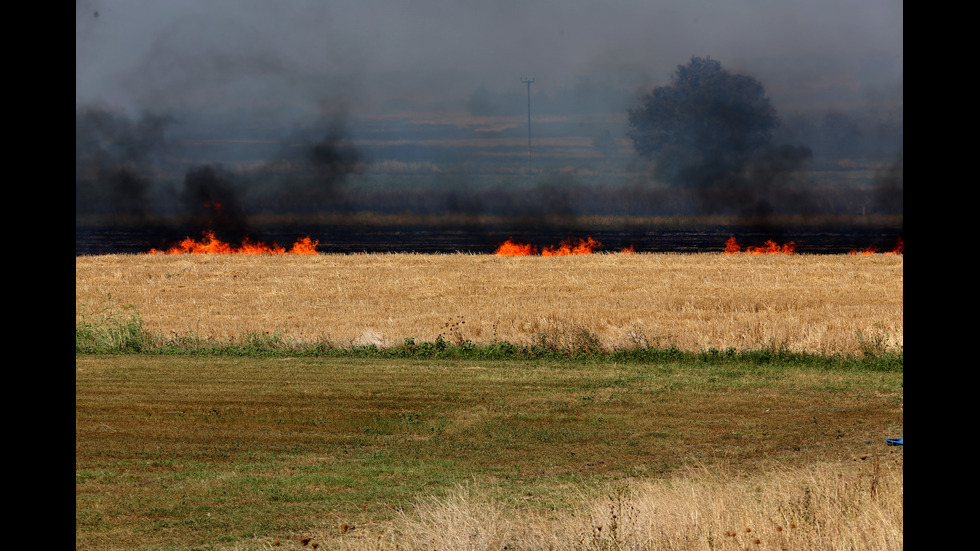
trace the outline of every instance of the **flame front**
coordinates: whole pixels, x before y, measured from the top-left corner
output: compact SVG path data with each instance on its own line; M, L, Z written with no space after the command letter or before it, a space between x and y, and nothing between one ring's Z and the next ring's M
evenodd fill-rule
M537 251L533 245L515 242L510 239L499 245L494 254L497 256L531 256L537 254Z
M550 246L543 249L539 253L536 247L529 244L516 242L510 239L499 245L494 254L497 256L532 256L540 254L540 256L557 256L580 255L590 254L596 249L601 247L601 243L588 236L586 239L579 239L576 241L568 240L562 241L559 245L554 247Z
M738 254L741 250L741 246L737 242L734 236L732 236L725 242L725 247L724 254Z
M795 254L797 247L795 242L791 242L781 245L771 240L767 240L762 247L752 246L745 247L745 254L761 255L764 254ZM742 248L733 235L725 244L724 254L739 254Z
M234 247L228 243L218 240L215 236L213 231L204 231L202 241L197 241L191 238L187 237L179 243L166 250L151 249L148 254L232 254L255 255L280 255L287 254L316 255L316 246L319 242L308 237L300 238L288 251L274 242L270 245L262 243L251 243L246 237L240 247Z
M307 236L297 241L288 252L289 254L304 255L314 255L318 254L316 250L319 240L315 241L311 240L311 238Z
M880 253L878 248L874 246L870 246L862 250L852 250L847 254L856 255L872 255L876 254L899 255L903 255L904 247L903 238L898 238L895 246L891 250Z
M797 246L795 242L790 242L783 245L780 245L771 240L767 240L762 247L756 247L750 246L746 247L746 254L795 254Z
M541 251L541 256L557 256L580 255L590 254L602 244L590 237L584 240L580 239L575 242L568 240L563 241L556 247L547 247Z

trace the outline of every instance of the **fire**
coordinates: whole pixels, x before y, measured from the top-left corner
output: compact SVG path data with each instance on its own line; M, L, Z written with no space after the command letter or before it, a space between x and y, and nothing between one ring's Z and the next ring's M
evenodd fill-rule
M896 245L891 252L893 254L904 254L904 245L903 240L900 236L897 240L897 241Z
M724 254L735 254L741 252L741 246L737 242L734 236L732 236L725 242L725 247Z
M848 254L853 255L873 255L878 253L878 248L874 246L870 246L860 251L856 249L851 250Z
M202 241L197 241L191 238L187 237L179 243L166 250L151 249L148 254L233 254L256 255L278 255L287 254L316 255L316 246L319 242L307 237L300 239L288 250L280 246L274 242L270 245L262 243L251 243L246 237L240 247L235 247L216 238L213 231L204 231Z
M762 247L756 247L750 246L746 247L746 254L795 254L797 246L795 242L790 242L783 245L780 245L771 240L767 240Z
M579 255L591 254L596 249L601 247L601 243L588 236L586 239L579 239L575 241L569 240L562 241L557 247L546 247L539 252L533 245L507 240L499 246L493 254L497 256L531 256L540 254L542 256L556 256Z
M289 251L289 254L304 255L317 255L316 247L320 240L314 241L308 236L296 241Z
M497 256L531 256L537 254L537 250L532 245L515 242L511 240L507 240L497 248L494 254Z
M203 201L203 206L212 210L219 214L223 214L223 209L224 207L222 203L217 202Z
M880 253L878 248L874 246L870 246L862 250L852 250L847 254L856 255L871 255L878 254L899 255L903 255L904 247L903 238L898 238L895 246L891 250Z
M769 254L795 254L797 246L795 242L791 242L781 245L771 240L767 240L762 247L752 246L745 247L745 254L752 254L756 255ZM741 252L742 248L733 235L726 241L725 246L724 254L737 254Z
M579 255L590 254L602 244L589 237L586 240L580 239L576 242L566 240L561 242L558 247L547 247L541 251L541 256L558 256Z

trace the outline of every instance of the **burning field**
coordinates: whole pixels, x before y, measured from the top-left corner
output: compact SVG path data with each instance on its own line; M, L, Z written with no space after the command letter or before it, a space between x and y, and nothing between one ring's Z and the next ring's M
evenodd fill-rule
M537 248L530 244L517 242L509 240L501 244L493 253L497 256L532 256L540 254L542 256L562 256L591 254L602 244L590 237L575 241L569 240L563 241L559 245L546 247L539 252Z
M257 335L274 335L293 343L322 343L340 347L363 345L396 346L407 340L487 343L504 342L575 350L584 344L606 350L672 345L685 350L778 349L830 354L859 352L870 341L885 349L903 350L903 254L806 255L793 253L789 244L767 246L773 254L721 254L597 253L593 239L543 247L507 242L493 254L380 254L326 255L284 254L316 243L305 241L256 256L252 254L157 254L76 256L76 322L102 315L109 309L133 307L147 330L162 340L187 338L230 343ZM167 252L197 252L194 245ZM523 257L505 256L514 247Z
M260 243L251 243L246 237L240 246L235 246L216 238L213 231L205 231L203 237L200 241L187 237L179 243L165 250L150 249L149 254L232 254L257 255L280 255L284 254L317 255L316 247L319 241L314 241L309 237L305 237L298 240L287 250L274 242L270 244Z

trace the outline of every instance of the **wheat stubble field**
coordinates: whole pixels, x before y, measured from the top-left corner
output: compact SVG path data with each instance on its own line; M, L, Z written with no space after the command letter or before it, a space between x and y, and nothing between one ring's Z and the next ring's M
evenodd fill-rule
M136 308L147 331L164 338L185 337L228 342L249 335L273 334L296 343L326 342L336 346L369 345L394 346L408 339L456 342L534 344L587 331L607 350L646 346L674 346L683 350L774 349L830 354L858 352L864 339L873 339L894 352L903 348L903 255L598 254L562 257L500 257L481 255L372 254L299 256L182 255L178 256L128 255L76 257L76 321L110 306Z

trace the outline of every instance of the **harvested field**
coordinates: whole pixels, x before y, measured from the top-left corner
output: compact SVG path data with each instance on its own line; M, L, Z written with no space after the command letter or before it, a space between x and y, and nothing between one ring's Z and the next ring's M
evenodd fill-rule
M590 338L608 349L671 345L685 350L774 349L830 354L859 352L870 343L883 350L903 350L903 255L820 255L610 254L561 257L502 257L466 254L434 255L404 254L322 255L297 257L201 255L113 255L76 257L76 322L111 308L135 308L146 330L165 339L190 337L219 341L234 341L251 335L274 334L294 342L326 342L340 346L361 345L394 346L408 339L453 342L573 345L576 339Z

